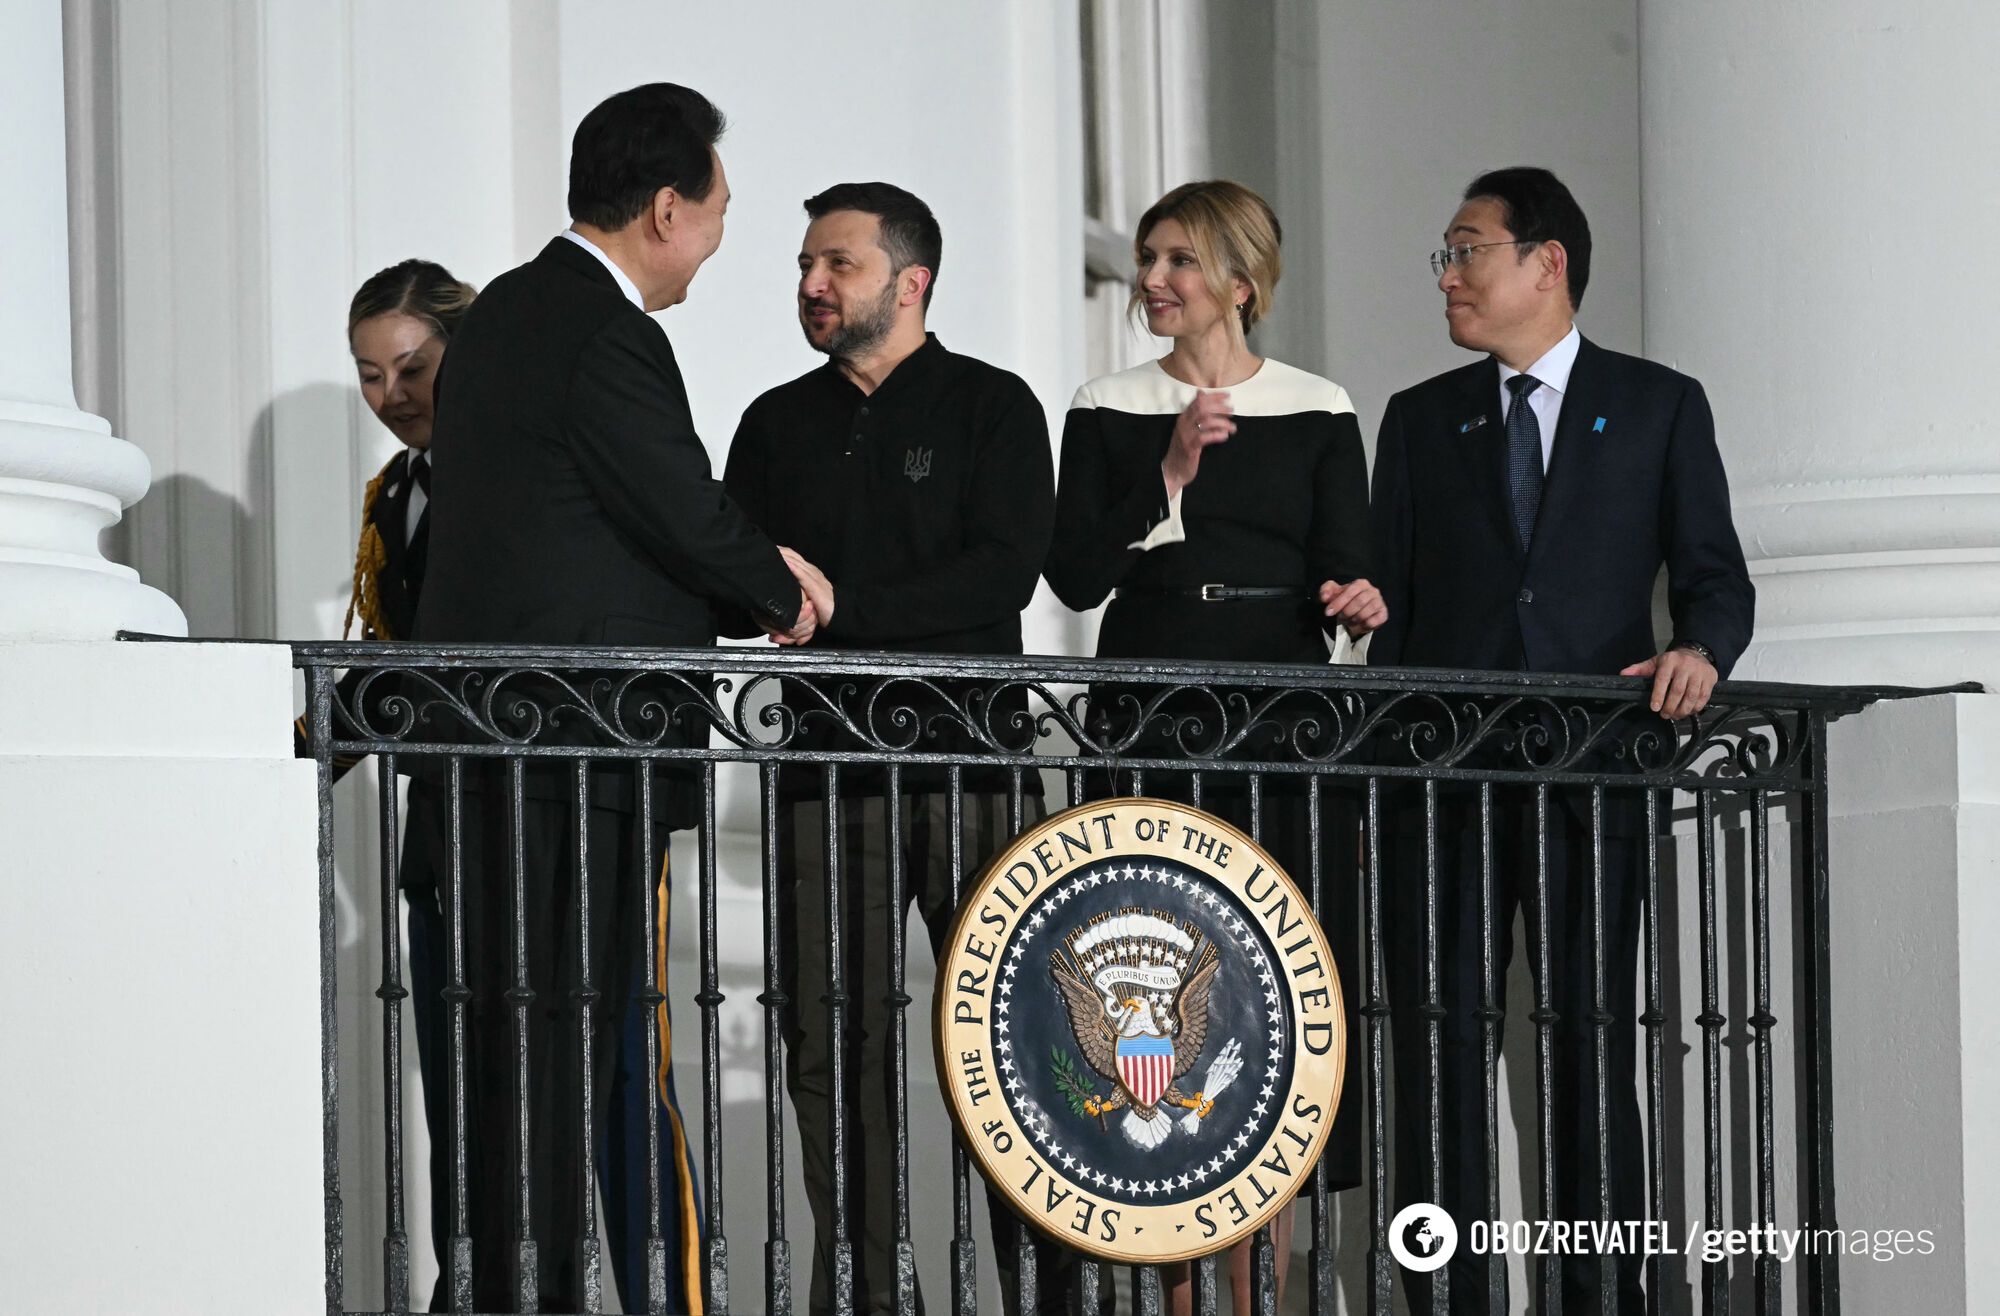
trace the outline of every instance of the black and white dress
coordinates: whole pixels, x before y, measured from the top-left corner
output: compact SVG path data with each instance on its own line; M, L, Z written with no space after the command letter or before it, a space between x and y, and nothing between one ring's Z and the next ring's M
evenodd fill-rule
M1251 378L1228 389L1237 428L1232 438L1204 449L1197 477L1170 501L1161 470L1176 419L1198 392L1152 363L1091 381L1078 391L1068 414L1062 439L1055 534L1044 576L1066 605L1087 610L1117 591L1103 617L1097 653L1106 657L1326 663L1329 638L1345 639L1316 601L1319 584L1365 577L1370 536L1366 463L1356 416L1345 390L1327 380L1268 358ZM1318 868L1323 885L1319 916L1333 946L1348 1017L1348 1083L1324 1158L1333 1187L1361 1182L1356 968L1359 960L1356 809L1336 778L1322 781L1319 865L1313 863L1306 776L1265 773L1260 841L1301 884ZM1178 757L1169 723L1182 714L1214 726L1215 697L1194 690L1171 698L1125 752L1137 757ZM1253 830L1244 770L1206 773L1200 805L1249 833ZM1146 705L1155 691L1099 686L1092 689L1094 733L1121 742L1129 733L1130 709ZM1144 794L1193 802L1189 774L1153 772L1143 777ZM1208 602L1196 592L1202 584L1289 590L1289 596ZM1095 798L1134 792L1134 779L1115 768L1086 776L1086 793ZM1244 744L1232 759L1289 758L1281 736ZM1262 691L1214 690L1214 696L1258 699Z
M1345 389L1320 377L1268 358L1252 377L1228 389L1237 428L1232 438L1204 450L1196 479L1170 501L1161 470L1176 419L1198 392L1152 362L1091 381L1078 390L1067 417L1062 441L1055 534L1045 575L1057 595L1072 608L1088 610L1118 590L1104 616L1098 649L1100 656L1325 662L1335 626L1326 625L1314 593L1324 580L1348 581L1365 574L1369 539L1367 470L1358 423ZM1294 597L1204 602L1190 592L1203 584L1296 589Z

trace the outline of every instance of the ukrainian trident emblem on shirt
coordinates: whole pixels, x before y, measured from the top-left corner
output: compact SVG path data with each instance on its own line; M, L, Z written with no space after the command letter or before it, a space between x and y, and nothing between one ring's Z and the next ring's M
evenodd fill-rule
M1072 1246L1110 1260L1132 1263L1171 1261L1218 1251L1261 1226L1302 1187L1328 1136L1339 1098L1345 1010L1327 940L1299 890L1265 851L1219 818L1166 800L1124 799L1071 809L1024 833L1007 846L970 890L947 942L935 1003L939 1074L962 1139L984 1175L1025 1217Z

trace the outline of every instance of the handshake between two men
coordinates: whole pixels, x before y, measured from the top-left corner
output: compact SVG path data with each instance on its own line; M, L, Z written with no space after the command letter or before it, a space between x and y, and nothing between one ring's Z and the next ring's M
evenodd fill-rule
M832 585L824 573L793 549L781 545L780 550L786 564L797 580L801 591L801 605L796 623L788 630L764 623L763 628L774 643L787 646L798 646L809 642L819 626L831 621L834 609L834 593Z

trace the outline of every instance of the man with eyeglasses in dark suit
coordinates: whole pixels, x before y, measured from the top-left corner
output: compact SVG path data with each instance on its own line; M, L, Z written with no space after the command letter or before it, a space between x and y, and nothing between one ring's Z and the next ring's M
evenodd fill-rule
M1735 530L1710 408L1698 382L1667 367L1596 346L1573 323L1589 277L1590 228L1571 192L1546 169L1509 167L1473 181L1432 259L1452 341L1483 358L1395 395L1384 411L1372 484L1377 571L1390 619L1373 637L1370 664L1650 677L1650 709L1671 721L1697 714L1750 641L1755 597ZM1588 794L1562 791L1549 811L1547 973L1554 1023L1552 1218L1590 1221L1599 1215L1591 866L1596 841L1602 840L1610 1219L1643 1218L1645 1174L1635 1082L1635 973L1647 829L1642 791L1607 790L1602 836L1593 834ZM1432 1172L1427 1132L1432 1077L1421 1008L1426 992L1426 818L1414 792L1395 798L1385 827L1392 1006L1396 1020L1398 1200L1435 1202L1462 1223L1490 1215L1483 1092L1481 861L1476 794L1445 788L1436 833L1442 1117L1438 1175ZM1501 1010L1516 909L1534 912L1539 831L1532 796L1503 790L1495 794L1493 946ZM1445 1269L1452 1312L1506 1311L1505 1276L1464 1250ZM1598 1257L1570 1257L1563 1270L1564 1308L1597 1310ZM1641 1310L1639 1259L1621 1255L1613 1268L1620 1310ZM1651 599L1663 565L1674 632L1663 646L1653 634ZM1414 1275L1413 1309L1430 1298L1430 1275Z

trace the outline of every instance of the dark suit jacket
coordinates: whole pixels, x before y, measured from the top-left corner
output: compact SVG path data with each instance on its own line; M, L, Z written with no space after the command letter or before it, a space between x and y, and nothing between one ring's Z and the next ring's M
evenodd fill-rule
M468 311L451 344L436 403L427 577L414 633L421 642L568 645L707 646L715 641L717 607L736 608L789 627L797 618L800 591L773 543L752 525L713 477L668 339L658 324L624 297L610 274L589 252L559 236L529 263L494 279ZM607 773L621 796L631 772ZM701 739L706 730L689 727L674 743Z
M608 271L585 250L558 237L529 263L494 279L474 303L452 341L437 403L428 574L415 637L426 642L552 644L709 645L715 641L715 605L730 605L787 625L796 620L800 592L774 545L746 519L712 476L668 338L656 322L625 299Z
M1699 383L1662 365L1597 347L1583 340L1563 400L1531 548L1523 553L1511 519L1504 415L1499 409L1498 365L1490 358L1436 377L1392 397L1383 417L1373 478L1375 569L1390 615L1371 641L1370 664L1611 675L1658 652L1651 620L1652 589L1661 564L1666 565L1675 639L1699 641L1713 652L1725 677L1750 640L1755 596L1732 520L1727 485L1706 397Z
M1666 565L1675 639L1697 640L1711 650L1726 677L1751 637L1755 596L1732 520L1727 484L1705 395L1697 381L1657 364L1582 341L1562 404L1531 547L1523 553L1513 524L1507 474L1507 448L1497 364L1491 358L1448 372L1394 396L1386 408L1377 448L1372 500L1376 577L1390 614L1369 645L1369 664L1608 675L1658 652L1650 608L1658 570ZM1642 801L1626 791L1607 796L1607 827L1614 835L1643 832ZM1587 814L1587 794L1566 790L1560 795L1581 817ZM1601 754L1584 768L1609 770L1614 760Z

